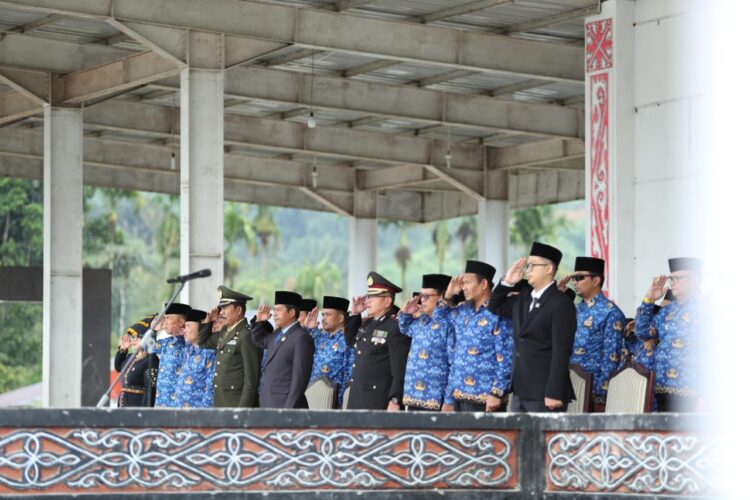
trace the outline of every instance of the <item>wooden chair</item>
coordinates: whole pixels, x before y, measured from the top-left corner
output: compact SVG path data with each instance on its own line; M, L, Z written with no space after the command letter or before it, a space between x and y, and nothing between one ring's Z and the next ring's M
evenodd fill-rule
M593 374L585 371L580 365L570 363L569 368L570 378L574 389L575 399L568 404L567 413L587 413L591 412L593 381Z
M335 409L337 402L337 385L332 382L328 377L322 376L314 381L306 390L305 394L308 404L308 408L312 410L324 410Z
M351 382L347 382L345 388L343 395L342 402L342 409L347 409L348 407L348 402L350 391L350 386Z
M609 382L605 409L605 413L646 413L652 410L654 378L654 372L649 370L637 363L629 363L614 373Z

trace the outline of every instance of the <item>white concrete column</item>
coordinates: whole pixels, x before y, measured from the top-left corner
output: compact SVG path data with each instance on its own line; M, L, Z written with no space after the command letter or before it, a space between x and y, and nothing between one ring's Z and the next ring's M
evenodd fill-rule
M81 407L82 358L83 343L82 328L82 238L83 216L83 121L81 109L61 108L47 106L44 111L43 216L43 406L48 407Z
M600 15L586 19L585 89L586 103L586 166L587 254L604 259L607 263L605 288L607 293L630 315L635 311L637 291L634 277L635 255L635 174L634 103L635 82L634 77L635 47L634 38L635 2L627 0L613 0L603 3Z
M502 275L508 268L510 209L509 200L494 200L484 199L479 201L477 219L479 260L483 261L496 267L498 276Z
M367 274L371 271L376 270L377 256L377 220L373 218L366 218L354 217L350 220L349 231L348 285L348 296L352 297L365 294L367 288Z
M189 36L189 66L181 71L180 130L181 255L180 268L182 274L193 272L206 268L211 270L211 277L188 282L181 300L197 308L209 308L216 304L217 288L223 281L223 229L224 179L223 156L224 113L223 98L224 92L223 35L191 32Z

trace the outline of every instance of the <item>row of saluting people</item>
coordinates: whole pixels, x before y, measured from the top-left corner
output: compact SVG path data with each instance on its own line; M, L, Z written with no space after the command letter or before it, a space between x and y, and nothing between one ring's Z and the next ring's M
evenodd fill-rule
M154 317L145 318L128 329L121 339L114 365L119 372L133 346L136 359L125 374L118 406L150 406L174 408L229 407L307 408L306 389L322 377L338 388L337 407L343 407L344 388L348 388L347 409L546 412L563 411L575 397L568 368L573 363L592 375L593 411L603 411L611 375L632 362L654 372L654 405L659 411L692 410L701 402L694 375L696 327L700 317L700 260L689 258L669 259L670 275L655 278L632 321L603 292L605 261L590 257L577 257L573 275L554 281L563 253L548 245L534 242L528 258L518 260L496 286L492 283L496 268L480 261L468 261L463 275L452 277L440 274L423 275L422 290L399 309L393 299L401 289L376 272L369 273L367 294L352 299L324 296L319 323L317 303L288 290L276 292L274 306L261 305L252 321L245 318L249 296L220 286L218 306L207 313L176 302L169 307L161 325L153 326L161 332L153 346L141 348L139 340Z

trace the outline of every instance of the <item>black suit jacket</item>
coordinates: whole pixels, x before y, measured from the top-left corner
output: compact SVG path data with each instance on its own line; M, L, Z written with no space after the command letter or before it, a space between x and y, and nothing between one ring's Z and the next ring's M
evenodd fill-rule
M360 315L350 315L345 322L345 336L347 344L356 349L347 409L373 409L386 410L391 398L395 398L401 403L402 399L406 364L411 343L411 338L401 333L394 313L399 310L394 308L389 314L380 319L368 319L363 322Z
M260 347L266 349L265 364L263 368L259 394L260 408L307 408L307 401L304 393L307 387L312 370L314 351L314 342L309 333L298 323L294 324L281 338L279 342L274 343L278 330L274 331L270 323L263 321L255 324L251 331L253 341Z
M575 398L569 374L569 359L571 355L577 326L575 305L553 282L539 299L537 307L530 311L532 287L523 281L514 287L506 287L501 282L493 292L489 307L492 312L507 317L512 317L513 323L514 351L511 381L511 391L520 398L530 400L542 400L546 397L568 402Z

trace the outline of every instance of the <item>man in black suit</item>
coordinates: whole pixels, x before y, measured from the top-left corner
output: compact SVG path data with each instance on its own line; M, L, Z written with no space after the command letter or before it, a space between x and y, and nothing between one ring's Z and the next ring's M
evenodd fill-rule
M270 310L269 305L261 305L257 313L257 321L251 331L253 342L267 351L263 368L259 394L261 408L308 408L304 392L308 384L313 362L314 350L314 342L309 333L299 324L298 320L302 298L299 294L293 292L277 291L275 295L275 304L273 310L273 316L276 329L269 324Z
M558 249L535 241L528 259L520 259L514 264L494 291L489 307L494 313L513 318L514 355L510 390L514 392L510 412L564 412L574 395L569 373L569 359L571 355L577 326L575 305L556 285L554 278L563 255ZM527 276L527 281L521 280L524 272Z
M395 294L403 290L373 271L368 275L368 288L366 297L355 297L352 302L352 313L345 321L345 337L348 345L356 349L347 409L370 409L396 411L401 410L406 364L412 339L401 333L396 316L398 309L393 303ZM369 317L363 321L361 314L366 307Z

